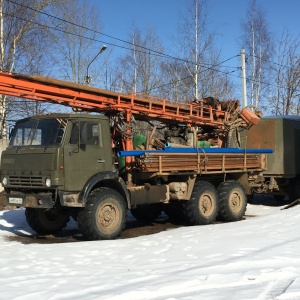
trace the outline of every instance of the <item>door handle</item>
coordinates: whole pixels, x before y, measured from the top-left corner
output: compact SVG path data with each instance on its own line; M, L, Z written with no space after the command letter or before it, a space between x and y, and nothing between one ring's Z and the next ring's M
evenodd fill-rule
M98 159L97 162L100 163L105 163L105 160L103 159Z

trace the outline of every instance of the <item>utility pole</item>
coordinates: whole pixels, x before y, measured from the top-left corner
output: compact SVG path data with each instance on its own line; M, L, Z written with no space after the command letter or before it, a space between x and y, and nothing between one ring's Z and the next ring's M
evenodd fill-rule
M134 31L133 34L133 50L134 66L134 92L136 96L137 90L137 66L136 53L136 49L134 35Z
M199 0L195 1L195 74L194 78L195 90L195 100L197 100L199 95L198 86L198 75L199 69L198 60L198 56L199 52L198 45L199 39L198 41L199 36L198 20L198 1Z
M242 81L242 106L245 107L247 106L247 99L246 82L246 75L245 58L245 50L243 47L241 50L241 65L242 77L241 75Z

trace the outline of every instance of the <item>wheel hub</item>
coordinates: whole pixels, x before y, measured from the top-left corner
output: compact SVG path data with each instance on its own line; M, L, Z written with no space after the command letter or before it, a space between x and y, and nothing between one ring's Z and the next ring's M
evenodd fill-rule
M211 197L209 196L211 195L203 195L200 200L199 207L203 214L208 215L209 215L211 211L213 206Z
M232 194L230 198L230 205L232 209L233 210L235 211L239 210L239 209L241 205L241 197L239 193L236 192Z
M116 217L117 215L115 207L112 205L105 205L99 210L98 219L101 226L107 228L113 226L117 219Z

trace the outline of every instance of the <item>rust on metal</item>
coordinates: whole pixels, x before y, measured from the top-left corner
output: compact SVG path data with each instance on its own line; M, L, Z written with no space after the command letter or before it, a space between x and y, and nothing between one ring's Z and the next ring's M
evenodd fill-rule
M220 173L233 172L242 172L254 170L256 171L260 171L264 170L265 166L266 155L262 154L220 154L212 154L194 153L182 154L174 153L168 154L148 153L136 160L135 165L136 170L140 172L147 172L161 174L169 172L192 171L198 174Z
M40 76L27 76L19 74L12 74L0 72L0 94L23 98L38 101L42 101L69 106L75 109L80 110L99 112L109 112L110 114L127 111L132 114L137 118L142 120L151 118L158 120L188 124L192 126L207 125L217 128L224 128L225 124L230 122L239 105L238 101L219 102L216 98L214 102L209 98L195 101L185 104L180 104L165 100L159 100L150 98L143 98L133 95L135 94L128 95L68 82ZM252 120L245 118L244 123L249 124L253 124ZM254 116L250 116L257 121Z

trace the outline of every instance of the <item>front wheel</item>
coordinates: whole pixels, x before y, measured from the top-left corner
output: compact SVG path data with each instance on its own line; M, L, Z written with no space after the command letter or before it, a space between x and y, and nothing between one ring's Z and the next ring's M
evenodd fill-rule
M241 184L236 181L228 181L220 184L218 188L219 195L220 199L220 207L218 219L229 222L241 220L245 213L247 204L247 197L244 189Z
M189 224L194 225L204 225L212 223L216 218L218 213L219 205L219 201L218 194L215 188L211 183L203 181L196 181L190 200L183 203L183 213L186 220Z
M86 240L108 240L117 238L121 233L125 226L126 218L126 210L125 203L121 195L116 191L110 188L103 187L93 190L88 197L85 208L78 214L78 225L81 232Z
M31 228L39 234L43 235L46 234L51 234L55 233L59 231L66 226L69 220L69 216L62 214L55 208L48 209L36 208L26 208L25 213L26 218L27 222Z

